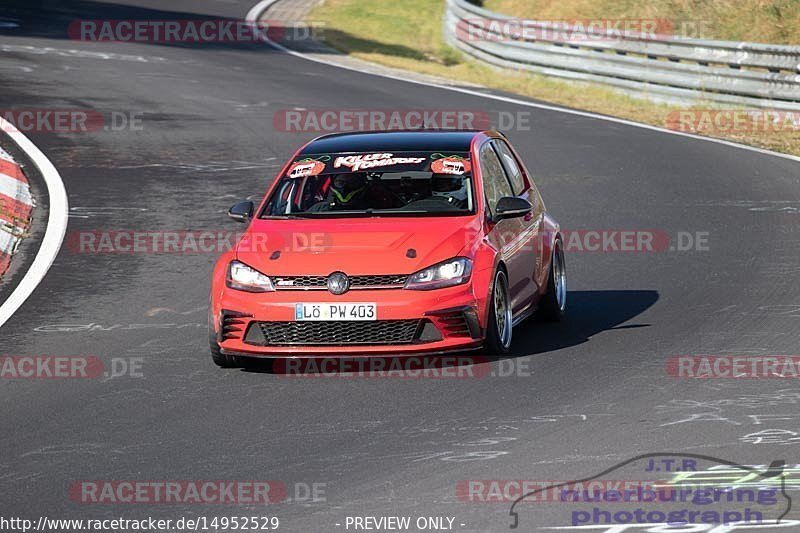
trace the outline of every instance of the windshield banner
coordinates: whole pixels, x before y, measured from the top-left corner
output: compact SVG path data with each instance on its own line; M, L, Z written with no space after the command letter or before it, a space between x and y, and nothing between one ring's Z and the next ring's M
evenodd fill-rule
M410 152L397 153L387 152L371 153L324 154L308 156L293 162L288 169L286 176L290 178L300 178L319 175L369 171L380 171L401 172L414 171L431 172L437 174L463 175L471 173L471 165L468 153Z

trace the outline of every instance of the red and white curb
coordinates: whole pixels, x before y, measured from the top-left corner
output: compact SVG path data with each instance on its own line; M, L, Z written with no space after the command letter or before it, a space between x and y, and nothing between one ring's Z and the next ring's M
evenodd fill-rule
M56 168L34 143L8 121L0 116L0 128L26 155L39 172L46 185L49 207L45 231L35 257L22 278L5 301L0 302L0 326L6 323L35 290L44 278L54 261L61 247L66 231L68 219L68 199L63 182ZM34 206L26 178L19 166L4 151L0 151L0 198L2 198L4 211L9 213L7 219L5 213L0 221L0 266L8 262L11 254L17 249L20 239L26 232L30 223L30 216ZM0 267L0 272L7 270L8 264Z
M31 195L27 178L21 168L6 151L0 148L0 279L8 269L13 255L22 239L27 233L35 203Z

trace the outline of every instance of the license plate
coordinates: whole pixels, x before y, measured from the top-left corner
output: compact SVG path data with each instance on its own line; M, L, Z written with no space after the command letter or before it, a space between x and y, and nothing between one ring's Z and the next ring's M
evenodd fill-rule
M377 307L375 303L297 303L295 306L295 321L368 321L377 319Z

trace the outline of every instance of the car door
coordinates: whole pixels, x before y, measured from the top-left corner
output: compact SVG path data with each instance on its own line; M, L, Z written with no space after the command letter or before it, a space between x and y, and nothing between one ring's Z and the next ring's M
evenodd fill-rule
M526 295L533 298L542 278L540 274L543 267L542 246L544 241L542 231L545 211L542 199L533 181L525 171L522 163L506 141L502 139L496 139L492 141L509 179L514 195L528 200L533 207L531 213L520 220L521 226L520 231L524 234L519 238L525 243L520 252L524 255L524 263L528 265L528 274L533 282L531 286L525 286L532 291Z
M525 307L532 297L533 293L530 287L532 283L531 266L525 263L525 257L520 249L522 244L520 240L523 235L523 219L520 217L501 220L495 223L489 222L491 228L488 237L500 253L508 271L510 299L513 312L517 313ZM487 141L481 148L480 153L481 172L488 214L490 218L494 215L497 203L501 197L514 196L512 187L498 154L491 141Z

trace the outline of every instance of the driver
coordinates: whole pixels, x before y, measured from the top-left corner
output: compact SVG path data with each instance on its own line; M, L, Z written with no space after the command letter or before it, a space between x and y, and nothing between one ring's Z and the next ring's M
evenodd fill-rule
M432 196L441 198L459 209L465 209L467 206L467 200L466 181L460 176L448 174L433 174L431 177L431 186Z
M324 199L318 202L309 208L309 211L313 212L339 210L363 210L370 207L366 197L366 177L365 173L343 173L330 176L330 185Z
M367 174L362 172L344 173L331 175L329 188L325 199L311 207L310 211L361 211L369 209L381 209L391 207L391 201L378 191L372 190L376 187L370 185L367 179Z
M350 173L348 174L336 174L331 177L331 182L329 198L333 200L336 204L347 209L364 209L364 193L366 189L366 173Z

